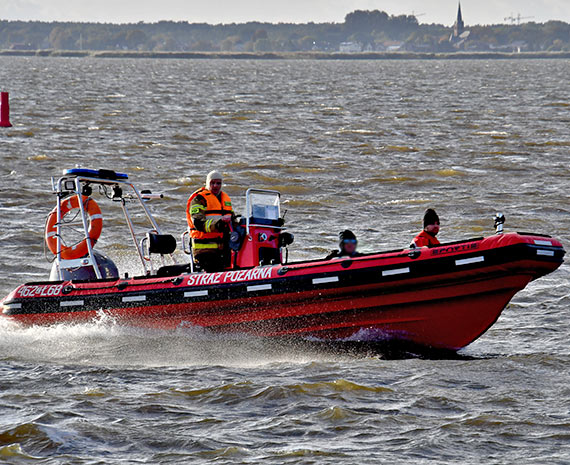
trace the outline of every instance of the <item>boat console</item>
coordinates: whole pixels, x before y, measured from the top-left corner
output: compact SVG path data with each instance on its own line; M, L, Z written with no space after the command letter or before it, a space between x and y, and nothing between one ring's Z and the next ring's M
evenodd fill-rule
M280 206L280 193L272 190L247 189L246 196L245 218L241 219L240 226L245 229L243 244L237 252L236 263L238 268L247 268L262 265L273 265L283 263L282 250L293 242L293 235L284 231L284 219L281 215Z

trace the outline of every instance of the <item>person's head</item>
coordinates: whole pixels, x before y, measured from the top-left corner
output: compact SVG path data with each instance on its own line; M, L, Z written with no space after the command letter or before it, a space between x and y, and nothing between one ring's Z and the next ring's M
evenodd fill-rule
M424 212L423 224L424 230L431 235L435 237L438 233L440 228L440 221L438 216L434 209L429 208Z
M339 233L339 249L344 252L348 254L352 254L356 252L357 246L357 241L356 237L352 231L348 230L345 230Z
M214 170L207 174L206 183L206 188L211 191L214 195L218 195L220 193L222 186L223 178L221 173L215 170Z

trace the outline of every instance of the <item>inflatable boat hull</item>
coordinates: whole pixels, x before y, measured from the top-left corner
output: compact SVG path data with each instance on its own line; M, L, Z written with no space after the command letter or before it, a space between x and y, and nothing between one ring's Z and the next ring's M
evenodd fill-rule
M164 328L195 326L216 332L240 332L266 337L288 337L343 341L401 341L432 348L458 350L478 338L495 322L514 295L531 281L557 269L563 261L564 250L559 242L546 236L513 233L444 245L431 249L418 249L372 254L352 259L306 262L216 273L183 274L177 276L79 282L75 281L32 283L21 286L3 300L3 315L25 324L48 324L96 319L102 311L124 323Z

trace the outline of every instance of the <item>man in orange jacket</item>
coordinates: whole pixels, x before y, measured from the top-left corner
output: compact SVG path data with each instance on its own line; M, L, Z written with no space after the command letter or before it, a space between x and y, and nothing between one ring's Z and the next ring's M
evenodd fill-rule
M187 201L186 214L191 239L194 258L197 264L204 270L208 272L222 271L226 266L226 260L227 238L233 218L233 211L230 197L222 189L223 176L217 171L211 171L207 176L205 186L194 192Z
M434 209L429 208L424 212L423 225L424 229L413 239L410 248L425 247L434 247L440 244L439 240L436 237L440 228L440 221L438 216Z

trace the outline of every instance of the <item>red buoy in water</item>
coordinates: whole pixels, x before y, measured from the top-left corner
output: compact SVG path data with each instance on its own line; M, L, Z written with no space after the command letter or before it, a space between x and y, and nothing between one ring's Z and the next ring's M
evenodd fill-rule
M9 116L10 109L9 108L9 96L8 92L0 92L0 127L12 127L12 124L10 123Z

